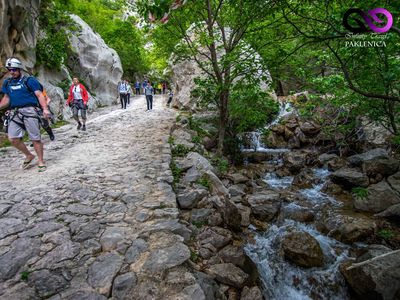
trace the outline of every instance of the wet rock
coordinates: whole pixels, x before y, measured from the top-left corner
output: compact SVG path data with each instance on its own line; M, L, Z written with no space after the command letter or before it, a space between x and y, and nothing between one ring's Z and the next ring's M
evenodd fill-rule
M54 274L47 270L39 270L41 271L36 271L29 274L28 281L31 286L34 286L37 292L40 297L46 298L53 295L62 290L68 285L68 283L63 276Z
M374 234L376 227L375 222L371 219L367 217L363 216L332 215L327 218L321 219L317 226L322 232L329 233L329 237L330 236L342 242L346 243L351 244L355 242L360 242L364 241Z
M265 152L259 152L255 151L253 152L247 152L243 153L244 158L246 158L249 162L254 163L261 163L267 161L271 156L269 153Z
M248 202L250 206L252 213L258 218L262 220L269 221L273 220L278 213L280 209L281 205L280 194L274 192L262 193L248 196Z
M299 149L301 145L299 138L296 136L291 136L293 137L289 138L288 143L288 148L293 149Z
M249 275L242 271L242 270L231 263L226 263L222 264L218 264L210 266L207 271L210 275L214 276L216 280L222 283L233 286L238 288L242 288L249 276Z
M262 295L261 290L256 286L250 288L246 286L245 286L242 291L240 300L262 300L264 299Z
M207 190L203 189L198 189L194 190L191 190L180 193L177 196L177 200L179 204L182 209L189 209L195 207L198 201L207 196L208 192Z
M340 266L340 270L349 286L351 287L360 299L398 299L400 292L400 250L394 251L388 248L382 246L370 245L367 253L357 258L357 262L353 264L351 263L346 263Z
M364 153L351 156L347 158L348 162L353 166L361 166L363 162L364 162L377 159L387 159L389 158L388 154L386 150L380 148L376 148Z
M112 297L116 299L131 299L132 297L133 291L137 283L137 278L134 272L129 272L122 275L117 276L114 281L112 291Z
M202 230L197 237L198 241L202 245L210 244L217 249L220 249L230 243L232 239L232 235L230 231L219 227L207 227L203 229Z
M372 185L367 188L368 193L366 197L356 197L358 196L353 197L353 204L355 209L368 212L377 213L383 211L393 205L400 203L400 198L398 194L391 188L389 184L384 181L382 181L377 184Z
M292 204L287 206L282 209L282 218L285 219L289 219L300 222L305 223L309 223L314 221L315 217L314 213L308 208L303 207L296 205Z
M278 124L274 125L270 128L272 132L274 132L280 135L283 135L285 131L285 126L281 124Z
M0 256L0 280L6 280L12 278L27 261L31 258L38 255L40 250L40 240L36 239L26 238L21 238L14 241L11 245L11 249L6 253Z
M304 189L311 188L315 180L313 171L309 169L304 169L298 174L294 177L292 184L293 185L299 188Z
M318 162L319 166L326 166L329 161L334 160L340 158L335 154L330 154L324 153L318 156Z
M400 204L396 204L391 206L390 207L378 214L373 215L376 216L374 217L393 219L392 220L396 221L400 221Z
M323 265L324 261L324 256L321 248L317 240L308 233L306 232L295 232L287 234L283 239L281 245L285 258L299 266L308 268L313 267L319 267Z
M346 168L341 168L330 175L331 180L346 189L350 189L354 187L366 187L370 184L369 183L368 177L364 174L354 169Z
M299 140L302 145L304 145L308 143L309 141L305 134L302 131L298 126L295 130L295 137Z
M189 248L185 245L181 243L176 243L169 247L164 248L160 249L156 249L150 253L146 261L143 266L143 270L152 273L156 273L161 272L167 269L180 265L186 261L190 258L190 252Z
M109 298L113 280L115 276L121 268L123 259L120 255L113 253L106 253L98 257L89 268L88 273L88 283L94 288L101 294Z
M296 174L298 173L303 169L306 164L306 153L296 152L290 151L292 152L286 152L283 157L285 165L292 174Z

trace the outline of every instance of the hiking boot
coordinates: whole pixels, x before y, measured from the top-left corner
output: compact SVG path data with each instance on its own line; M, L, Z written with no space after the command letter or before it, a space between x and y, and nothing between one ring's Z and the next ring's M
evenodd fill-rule
M86 126L84 124L82 127L82 131L86 131Z
M81 129L82 125L79 121L78 123L77 130Z

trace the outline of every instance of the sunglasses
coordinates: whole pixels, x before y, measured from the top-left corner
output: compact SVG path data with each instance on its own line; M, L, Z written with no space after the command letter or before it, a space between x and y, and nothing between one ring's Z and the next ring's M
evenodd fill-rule
M17 68L8 68L8 71L11 72L16 72L20 70Z

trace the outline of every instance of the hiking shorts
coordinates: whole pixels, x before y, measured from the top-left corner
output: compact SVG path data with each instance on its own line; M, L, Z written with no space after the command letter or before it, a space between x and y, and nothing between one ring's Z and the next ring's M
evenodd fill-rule
M40 128L40 124L36 110L34 107L25 107L23 108L19 108L11 114L12 118L9 123L8 132L8 136L10 139L15 138L22 138L27 131L30 141L40 141L41 139Z
M86 110L82 100L74 100L72 108L73 115L74 117L78 117L79 110L81 111L81 115L82 119L86 119Z

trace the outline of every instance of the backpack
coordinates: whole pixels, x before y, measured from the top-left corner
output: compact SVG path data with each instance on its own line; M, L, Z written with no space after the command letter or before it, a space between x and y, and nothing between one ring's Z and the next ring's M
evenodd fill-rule
M23 76L22 79L22 83L26 90L37 99L37 103L38 107L40 107L38 98L37 97L33 90L31 89L27 83L30 78L33 78L33 76ZM7 90L9 90L9 86L11 82L12 78L10 77L11 78L7 78L5 82L6 82L6 84L5 86ZM40 86L40 89L43 93L43 85L38 81Z

